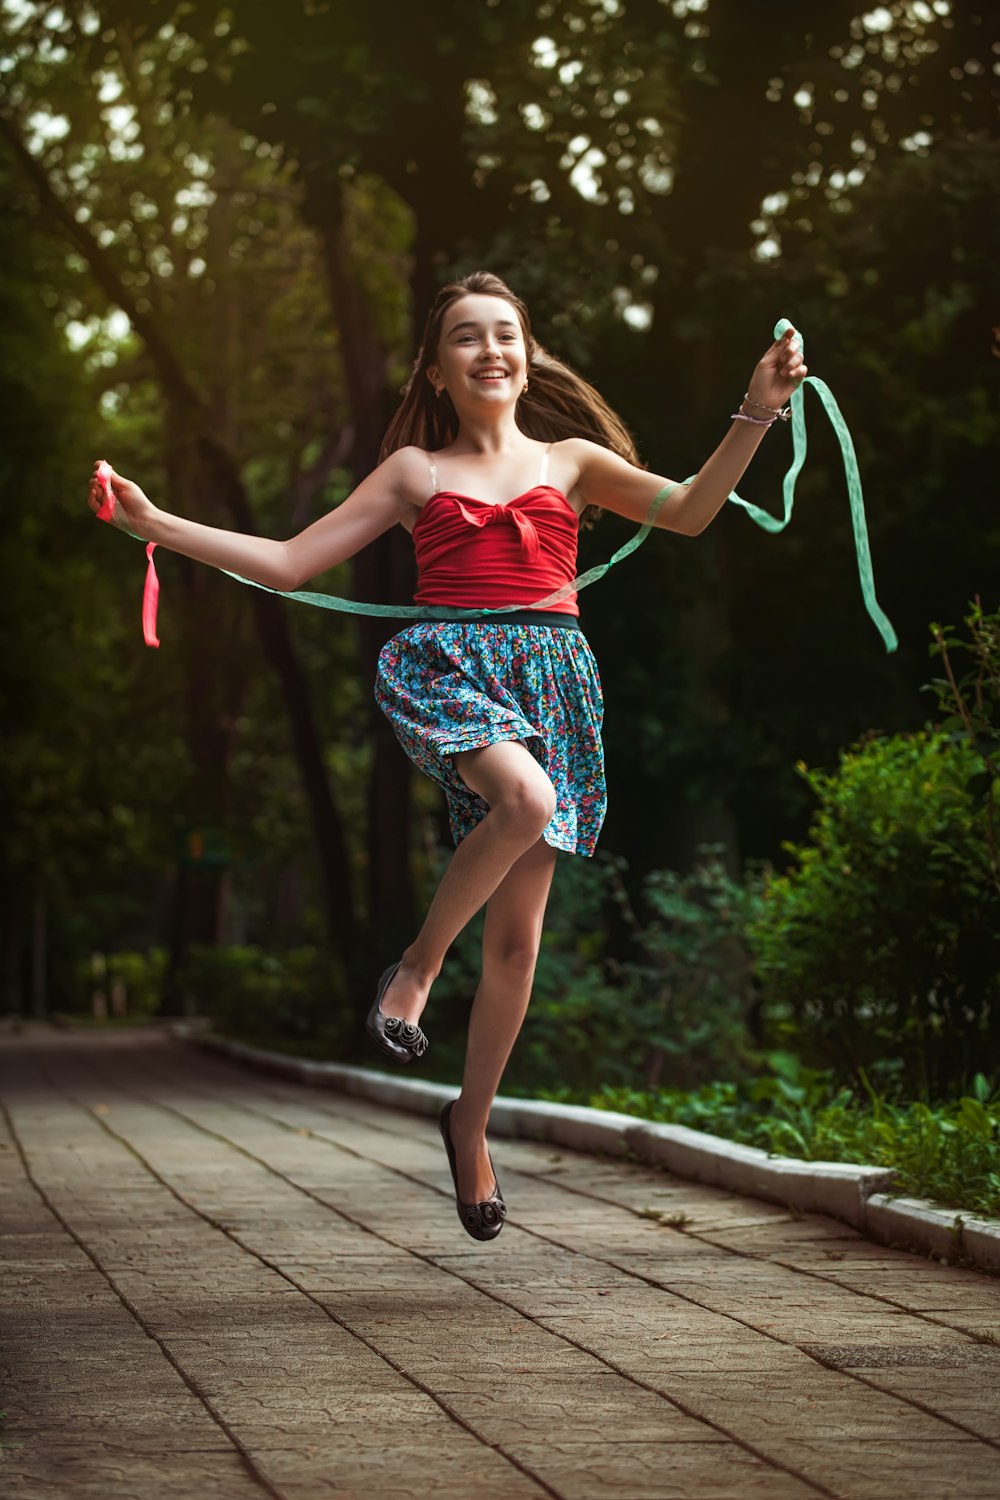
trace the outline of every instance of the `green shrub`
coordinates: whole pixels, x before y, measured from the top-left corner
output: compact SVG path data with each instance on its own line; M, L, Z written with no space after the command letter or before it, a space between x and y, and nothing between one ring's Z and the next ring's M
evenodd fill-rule
M965 789L980 817L993 884L1000 895L1000 844L997 788L1000 777L1000 611L985 613L977 596L964 620L968 635L964 640L953 630L932 623L932 657L939 657L946 675L925 686L936 694L944 719L939 728L954 740L971 746L978 755ZM971 659L971 667L960 677L955 658Z
M112 991L120 988L124 992L125 1014L123 1019L131 1021L148 1019L156 1013L160 1003L167 959L166 950L155 948L146 951L122 951L109 954L95 953L76 964L75 1002L80 1012L91 1012L95 991L104 992L106 1006L111 1014Z
M637 955L618 965L622 988L636 1017L637 1034L632 1052L632 1072L653 1087L666 1080L689 1088L718 1076L743 1074L751 1060L756 1004L752 955L746 935L762 909L763 874L750 868L738 882L729 875L717 846L701 846L695 868L683 875L671 870L653 872L645 882L643 892L646 920L639 920L618 888Z
M272 1047L323 1053L335 1052L347 1039L343 1033L348 1026L343 979L336 966L315 947L303 947L276 953L253 946L220 948L196 946L188 950L177 980L188 1011L210 1017L218 1031Z
M835 774L799 768L820 802L806 844L785 846L793 859L792 869L768 882L761 913L750 929L771 1037L821 1066L833 1066L841 1077L858 1077L864 1067L884 1079L895 1070L900 1086L913 1095L928 1097L961 1087L987 1057L997 1057L1000 1040L1000 907L981 822L967 787L978 765L975 747L938 732L870 739L845 753Z
M697 1129L784 1156L816 1161L839 1161L887 1167L894 1170L896 1192L929 1198L948 1206L993 1216L1000 1215L1000 1096L981 1073L974 1077L971 1094L933 1107L921 1101L891 1104L862 1079L863 1091L838 1086L832 1071L806 1068L791 1055L778 1053L765 1058L765 1070L753 1080L709 1083L692 1092L663 1088L645 1091L606 1086L592 1093L564 1088L547 1092L546 1096Z
M111 978L120 980L125 989L127 1014L130 1019L146 1019L152 1017L159 1007L166 968L167 953L162 949L152 949L147 952L120 952L109 955L108 970Z
M752 1043L748 1022L755 1004L750 957L744 938L747 921L759 903L760 876L752 873L742 882L731 881L714 849L704 849L699 866L686 877L660 871L647 878L637 910L625 892L623 862L606 856L590 861L567 858L557 864L527 1018L504 1079L505 1092L560 1087L595 1088L604 1083L633 1087L663 1081L690 1084L715 1076L722 1068L745 1072ZM434 1076L447 1080L459 1077L467 1016L479 973L482 923L477 920L459 937L434 988ZM612 955L614 941L630 950L624 961Z
M629 998L607 974L608 931L614 905L612 861L604 857L586 861L567 856L558 860L547 910L529 1012L504 1078L504 1088L531 1089L568 1082L587 1087L607 1078L631 1077ZM481 914L461 933L451 949L432 995L433 1019L434 1077L449 1081L460 1079L469 1010L480 975L483 920Z

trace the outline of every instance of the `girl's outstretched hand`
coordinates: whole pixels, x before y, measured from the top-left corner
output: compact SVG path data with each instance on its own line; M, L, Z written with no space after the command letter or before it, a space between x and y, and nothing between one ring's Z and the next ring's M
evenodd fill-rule
M801 341L795 329L790 328L770 346L755 368L748 387L748 393L754 402L773 408L783 407L808 373L802 357Z
M149 540L149 529L157 510L138 486L116 473L103 459L95 462L88 495L88 504L98 517L142 538Z

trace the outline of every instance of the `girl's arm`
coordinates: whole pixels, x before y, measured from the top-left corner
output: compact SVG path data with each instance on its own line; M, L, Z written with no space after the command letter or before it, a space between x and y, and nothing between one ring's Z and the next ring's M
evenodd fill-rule
M350 558L413 510L413 495L422 480L426 489L426 460L413 449L401 449L389 456L343 503L286 542L230 531L192 521L157 509L135 484L112 471L111 480L116 503L112 521L148 541L283 592L293 591L314 576ZM89 506L97 513L102 500L95 470L89 493Z
M735 419L727 435L689 484L678 484L662 504L653 523L658 527L693 536L703 531L722 507L729 493L735 489L768 428ZM578 463L577 490L585 503L597 505L640 522L644 520L657 493L673 481L641 470L599 445L583 440L571 440L563 445L569 457L571 450ZM781 408L807 374L795 330L790 328L765 354L755 369L747 392L760 407ZM749 415L762 417L756 406L748 406Z

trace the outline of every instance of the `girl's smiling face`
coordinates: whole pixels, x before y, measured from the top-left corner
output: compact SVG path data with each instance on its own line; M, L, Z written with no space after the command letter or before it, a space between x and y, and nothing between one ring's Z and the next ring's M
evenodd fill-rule
M428 367L427 374L436 391L445 389L458 409L473 403L509 404L517 401L526 383L527 355L523 331L515 308L503 298L481 294L470 294L458 299L448 307L443 317L436 361Z

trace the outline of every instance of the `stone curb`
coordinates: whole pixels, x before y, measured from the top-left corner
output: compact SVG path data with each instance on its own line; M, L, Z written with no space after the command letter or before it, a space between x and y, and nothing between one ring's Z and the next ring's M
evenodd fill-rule
M632 1156L682 1177L800 1211L821 1212L843 1221L882 1244L950 1260L969 1260L989 1269L1000 1270L1000 1220L986 1220L939 1207L925 1200L891 1196L892 1170L840 1162L816 1162L770 1156L764 1151L685 1127L646 1121L634 1116L580 1106L499 1096L495 1099L489 1127L497 1135L541 1141L585 1152ZM171 1029L174 1036L227 1055L234 1061L312 1086L331 1088L396 1109L433 1117L457 1091L454 1086L406 1078L344 1064L315 1062L222 1039L180 1022Z

